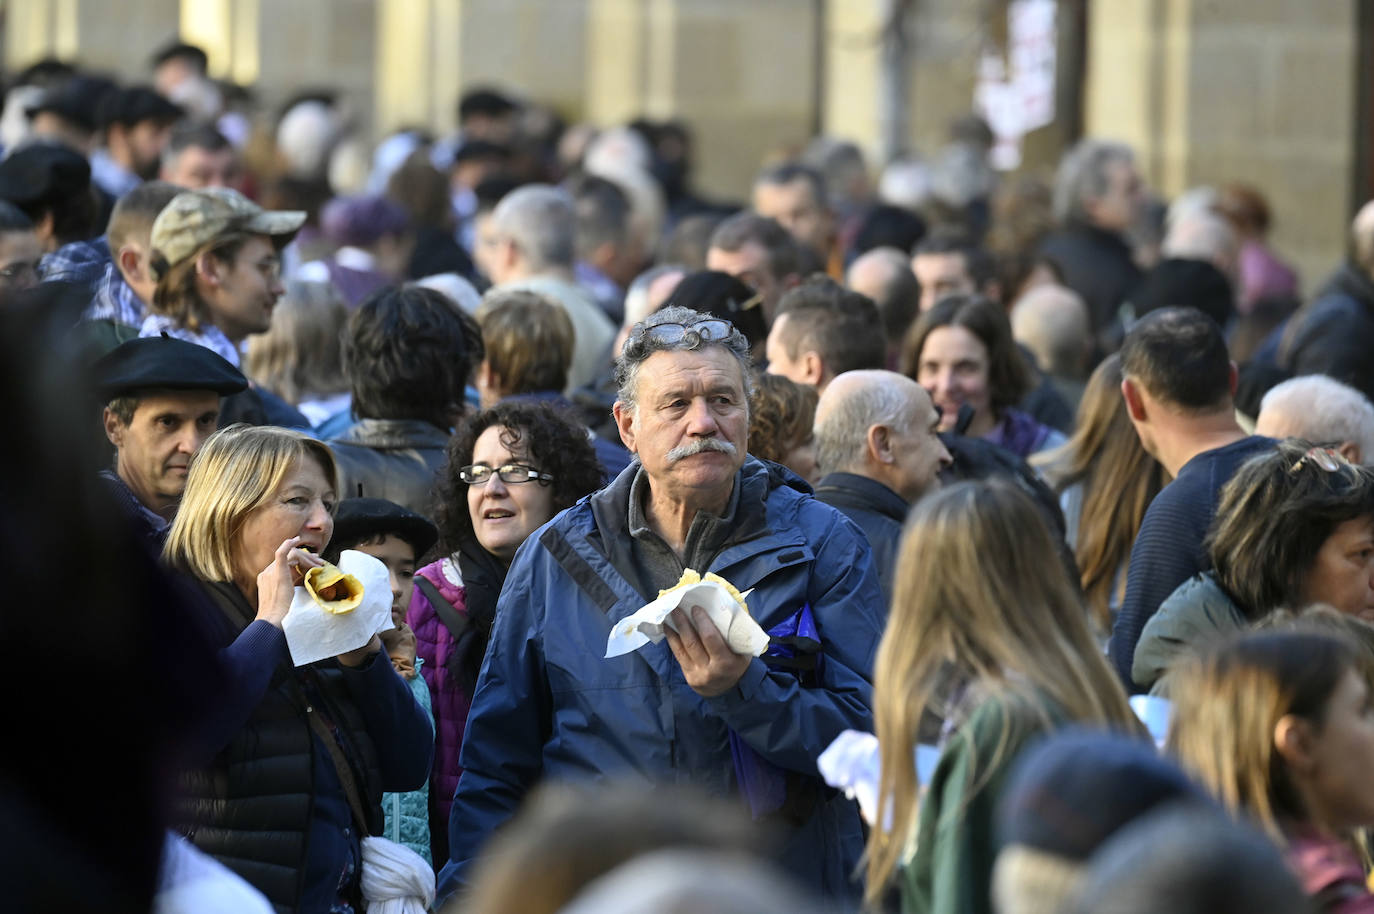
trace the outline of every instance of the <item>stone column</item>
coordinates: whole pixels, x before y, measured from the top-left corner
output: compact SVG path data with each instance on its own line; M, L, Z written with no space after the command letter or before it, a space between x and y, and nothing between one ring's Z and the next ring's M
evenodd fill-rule
M1356 122L1356 67L1355 0L1296 5L1279 0L1115 0L1094 4L1089 17L1086 134L1125 140L1138 150L1147 180L1167 196L1192 186L1236 180L1253 183L1267 195L1274 221L1272 244L1299 267L1305 289L1312 292L1341 258L1350 221Z

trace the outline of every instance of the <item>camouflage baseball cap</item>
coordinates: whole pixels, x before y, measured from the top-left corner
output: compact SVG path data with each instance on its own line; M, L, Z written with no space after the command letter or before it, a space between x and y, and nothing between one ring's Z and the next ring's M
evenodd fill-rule
M185 260L207 244L228 232L245 232L270 236L278 247L285 245L293 238L306 219L306 213L299 211L267 211L238 192L227 188L208 188L180 193L159 213L152 226L150 243L154 253L154 268L160 278L168 269Z

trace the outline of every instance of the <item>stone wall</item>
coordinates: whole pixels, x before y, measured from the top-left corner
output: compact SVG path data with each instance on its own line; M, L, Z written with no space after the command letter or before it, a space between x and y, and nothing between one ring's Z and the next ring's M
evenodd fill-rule
M1274 217L1273 245L1298 266L1309 293L1340 260L1353 211L1352 185L1356 116L1355 0L1291 3L1284 0L1113 0L1093 5L1090 22L1085 129L1089 134L1125 140L1140 152L1147 181L1168 196L1195 185L1237 180L1252 182L1266 192Z
M4 27L5 64L17 68L49 52L74 57L124 78L146 78L147 54L178 32L207 46L216 75L254 82L269 109L300 88L330 83L346 91L371 134L410 124L450 131L460 91L485 82L505 85L553 106L565 117L610 124L638 115L685 118L697 131L698 185L709 194L740 200L764 157L803 144L819 117L824 130L853 138L874 154L879 149L881 65L878 31L895 0L122 0L115 16L108 0L6 0ZM1149 182L1168 195L1197 184L1232 178L1253 181L1268 191L1275 216L1275 245L1297 263L1309 290L1339 258L1352 209L1356 73L1355 0L1061 0L1061 24L1088 3L1083 131L1121 139L1136 146ZM977 60L1004 9L1004 0L917 0L911 30L907 147L930 155L944 142L949 119L970 110ZM1059 126L1033 133L1026 144L1026 168L1049 174L1067 137ZM816 76L816 42L824 44L825 71Z

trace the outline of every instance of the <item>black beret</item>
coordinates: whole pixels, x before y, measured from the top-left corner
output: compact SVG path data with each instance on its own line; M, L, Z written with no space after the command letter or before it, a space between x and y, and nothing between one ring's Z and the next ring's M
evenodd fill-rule
M100 358L94 365L92 371L97 391L104 402L142 390L159 389L184 390L211 390L223 396L247 390L248 382L240 371L218 354L203 346L163 335L128 340Z
M94 132L100 124L99 113L105 99L118 88L113 81L100 77L79 74L43 94L37 103L26 108L26 113L30 119L40 112L50 112L90 132Z
M90 168L87 159L65 145L39 142L20 148L0 162L0 198L23 208L28 205L52 198L62 198L87 191L90 184Z
M412 545L417 560L433 546L438 537L437 528L427 518L389 500L369 497L355 497L342 500L335 511L333 542L353 544L378 535L388 534L397 536Z
M105 98L100 111L100 124L104 128L116 123L130 128L146 120L171 124L183 116L183 109L148 86L135 86L111 93Z
M1200 260L1180 258L1170 258L1161 261L1146 274L1129 298L1137 319L1152 311L1168 307L1193 307L1211 318L1224 329L1234 313L1234 293L1230 282L1225 275L1211 263Z
M662 306L681 306L730 321L746 338L752 347L766 340L768 328L761 304L761 296L736 277L719 271L698 271L685 276Z

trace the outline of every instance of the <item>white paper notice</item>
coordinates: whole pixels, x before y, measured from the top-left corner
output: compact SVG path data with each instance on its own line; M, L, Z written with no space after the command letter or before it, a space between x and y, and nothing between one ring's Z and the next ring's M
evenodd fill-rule
M373 556L354 550L344 550L337 565L346 574L353 574L363 586L363 597L359 606L349 612L336 614L324 610L310 595L304 586L296 586L292 605L283 622L283 629L294 666L298 667L364 647L374 634L394 627L391 616L392 598L389 573L385 565Z
M732 649L738 653L761 656L768 647L769 637L724 586L714 581L702 581L666 593L616 624L609 635L605 658L617 657L663 639L665 626L672 625L668 617L672 611L680 606L688 613L694 605L703 608ZM752 590L740 595L746 599Z

